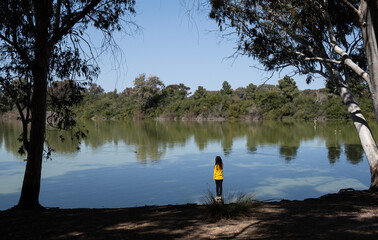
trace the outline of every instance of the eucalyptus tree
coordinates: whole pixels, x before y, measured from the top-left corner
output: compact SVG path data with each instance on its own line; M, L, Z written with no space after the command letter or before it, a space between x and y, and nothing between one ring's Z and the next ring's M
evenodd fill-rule
M197 100L202 98L206 98L208 94L207 90L202 86L198 86L197 90L195 91L193 95L192 94L193 99Z
M23 125L23 132L22 136L23 148L27 153L27 160L24 178L18 207L29 208L40 208L39 199L42 162L43 157L46 126L46 116L47 100L52 99L58 100L52 102L53 110L58 113L56 120L60 122L59 127L64 128L69 128L76 123L67 114L72 113L56 98L48 98L48 88L54 81L63 80L75 80L76 84L70 84L71 87L80 87L81 83L90 81L99 74L99 69L95 58L96 54L88 32L97 29L103 33L104 38L103 47L107 48L113 43L112 33L123 29L131 23L129 18L134 12L135 0L1 0L0 5L0 83L4 92L15 100Z
M220 90L221 94L230 95L231 95L233 91L230 84L226 81L225 80L222 84L222 89Z
M237 34L237 54L247 55L258 60L270 71L276 71L290 66L295 73L307 75L307 81L310 82L319 76L325 78L334 85L347 108L358 134L369 163L371 174L371 190L378 190L378 148L363 114L348 85L350 77L363 79L369 87L375 111L376 120L378 124L378 49L377 45L378 27L378 0L310 0L306 1L296 0L281 0L277 1L261 0L210 0L211 8L210 17L216 20L221 30L229 35L233 33Z
M134 79L134 87L133 89L136 96L137 102L137 104L141 110L145 110L152 107L156 107L163 96L163 91L165 87L164 83L156 76L150 76L146 79L146 74L140 74L139 76Z
M289 76L285 76L284 78L278 81L279 85L278 86L281 91L286 98L287 98L291 101L293 101L294 97L298 95L299 93L298 87L297 87L295 82L294 79L290 78Z
M251 82L248 86L247 84L245 91L246 99L249 100L255 99L256 95L257 86L252 83Z

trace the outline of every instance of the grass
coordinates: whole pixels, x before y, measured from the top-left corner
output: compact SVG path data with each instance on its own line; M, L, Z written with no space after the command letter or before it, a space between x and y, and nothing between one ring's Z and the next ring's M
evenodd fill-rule
M207 208L210 217L217 219L228 218L232 218L244 216L248 216L251 210L257 206L257 202L254 198L253 195L241 193L236 194L228 195L224 198L224 203L217 202L213 193L209 191L204 198L204 204Z

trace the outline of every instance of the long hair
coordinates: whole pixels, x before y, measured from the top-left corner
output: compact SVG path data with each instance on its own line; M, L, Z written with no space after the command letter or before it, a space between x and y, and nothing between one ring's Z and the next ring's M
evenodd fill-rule
M219 165L220 168L223 169L223 164L222 160L220 156L216 156L215 161L215 165Z

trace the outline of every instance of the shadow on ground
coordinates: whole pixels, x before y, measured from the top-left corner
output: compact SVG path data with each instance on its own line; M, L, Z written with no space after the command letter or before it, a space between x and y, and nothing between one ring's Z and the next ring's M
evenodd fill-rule
M51 209L42 211L32 210L9 210L0 212L0 233L1 239L152 239L305 239L378 239L378 194L366 191L355 191L327 195L317 199L308 199L304 201L286 201L266 203L261 203L245 217L234 219L226 219L216 220L208 217L205 206L195 205L161 206L119 209Z

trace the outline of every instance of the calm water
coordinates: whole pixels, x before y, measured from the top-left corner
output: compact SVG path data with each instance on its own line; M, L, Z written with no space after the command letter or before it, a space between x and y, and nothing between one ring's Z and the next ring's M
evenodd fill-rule
M224 162L224 192L226 197L239 193L252 193L258 200L277 199L302 199L319 196L346 188L365 189L369 187L370 179L369 167L353 125L349 122L332 122L315 124L311 122L216 122L144 122L122 121L90 121L84 123L89 133L87 138L80 143L80 151L76 150L78 143L70 139L69 135L65 133L65 141L60 143L58 131L49 130L47 136L49 144L55 149L50 160L44 160L43 164L40 203L48 207L75 208L122 207L135 206L192 203L201 203L208 190L215 192L215 185L212 178L215 155L220 155ZM24 156L19 156L17 152L19 145L17 138L22 131L19 122L0 122L0 209L4 210L17 204L21 187L25 165ZM378 129L372 129L376 134Z

